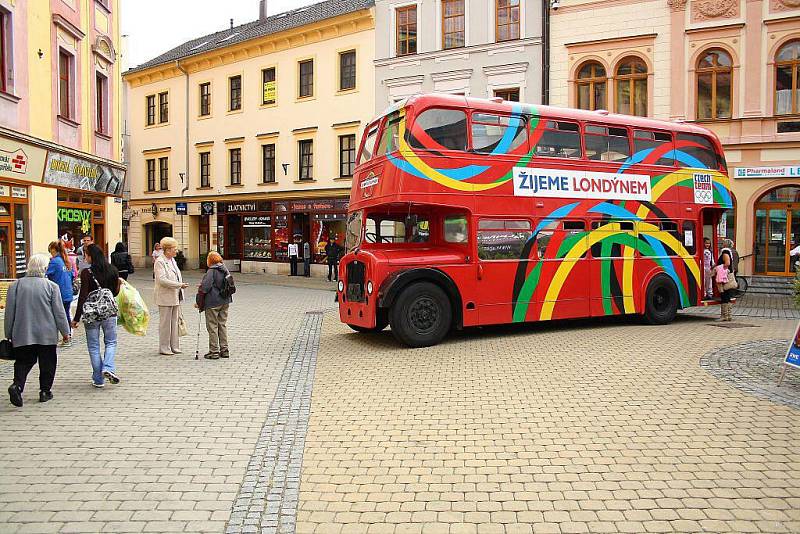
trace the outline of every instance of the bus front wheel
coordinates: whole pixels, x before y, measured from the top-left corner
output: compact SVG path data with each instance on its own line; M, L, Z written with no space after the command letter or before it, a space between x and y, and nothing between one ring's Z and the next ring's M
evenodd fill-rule
M395 301L390 311L390 322L393 335L401 342L411 347L425 347L434 345L440 342L450 329L452 321L452 311L450 302L444 291L438 286L429 282L415 283L404 289Z
M677 289L673 281L667 275L659 275L652 280L648 286L647 290L644 314L645 319L649 324L656 325L661 325L669 323L673 321L677 313L679 304L679 298Z

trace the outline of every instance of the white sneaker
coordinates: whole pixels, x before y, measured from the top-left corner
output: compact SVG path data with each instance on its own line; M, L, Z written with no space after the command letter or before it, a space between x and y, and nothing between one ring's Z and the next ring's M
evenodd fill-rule
M92 380L91 382L92 386L99 389L99 388L103 388L105 387L105 383L99 383L101 384L96 383Z

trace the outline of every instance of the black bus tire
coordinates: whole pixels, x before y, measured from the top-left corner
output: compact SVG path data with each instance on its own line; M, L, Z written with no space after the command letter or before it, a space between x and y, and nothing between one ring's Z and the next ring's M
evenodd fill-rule
M660 325L667 324L673 321L677 313L679 305L679 296L678 291L672 279L667 276L662 274L657 276L649 283L646 294L644 317L647 323L654 325Z
M445 292L438 286L429 282L417 282L402 290L390 309L389 318L393 335L401 342L413 348L430 346L438 344L450 330L452 322L452 314L451 303Z

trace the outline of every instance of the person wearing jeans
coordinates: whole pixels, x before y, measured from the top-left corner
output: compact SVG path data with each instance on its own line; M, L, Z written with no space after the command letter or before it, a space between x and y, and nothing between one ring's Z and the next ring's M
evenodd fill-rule
M112 316L104 321L96 323L88 323L85 325L88 350L93 371L92 376L92 380L93 384L103 384L106 377L113 383L118 383L119 379L114 381L113 377L116 377L115 359L117 346L117 316ZM105 351L101 355L100 340L100 334L101 328L103 332Z

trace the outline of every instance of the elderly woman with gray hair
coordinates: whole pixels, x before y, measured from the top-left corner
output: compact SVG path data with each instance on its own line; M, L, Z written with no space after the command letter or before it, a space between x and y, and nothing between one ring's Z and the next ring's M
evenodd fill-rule
M4 320L5 336L14 344L14 380L8 389L11 404L20 408L23 404L22 395L28 374L38 360L40 371L40 387L39 402L47 402L53 398L51 390L54 381L57 363L57 345L60 333L65 342L70 339L70 328L63 304L59 286L45 277L50 260L50 256L43 254L35 254L30 258L27 268L26 276L13 283L8 290Z
M183 282L181 273L174 258L177 254L177 241L170 237L165 237L160 241L163 252L161 256L156 259L154 267L155 285L154 297L159 310L159 352L163 355L181 354L179 329L180 306L184 296L184 290L189 285Z

